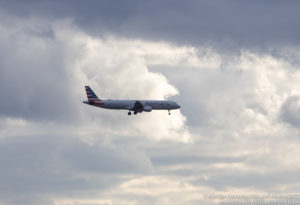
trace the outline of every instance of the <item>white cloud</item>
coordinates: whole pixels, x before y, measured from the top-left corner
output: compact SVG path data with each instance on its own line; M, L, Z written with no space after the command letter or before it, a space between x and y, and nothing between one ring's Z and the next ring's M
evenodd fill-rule
M2 42L14 35L18 43L13 45L14 52L18 54L13 62L9 63L2 71L6 79L13 73L18 73L17 77L13 77L18 83L13 87L9 87L10 93L14 93L13 100L17 102L10 109L9 100L4 101L2 112L10 117L17 110L16 116L23 118L35 116L35 118L45 120L53 120L60 115L65 121L78 121L78 118L83 118L90 123L99 123L112 132L118 131L151 138L157 140L165 139L185 142L190 140L188 129L184 128L185 117L176 110L171 117L167 115L167 112L147 113L142 116L132 117L129 121L125 111L117 112L86 107L81 103L85 98L83 86L90 84L100 97L106 98L129 99L164 99L178 94L178 90L168 82L167 78L161 74L150 72L145 62L145 56L150 49L153 54L155 50L164 49L164 45L157 46L153 43L139 41L110 38L93 38L73 27L70 21L53 22L49 26L54 33L54 38L49 40L26 32L29 28L27 28L28 22L18 28L6 28L7 34L2 37ZM31 31L40 28L36 20L29 19ZM7 89L2 89L2 94L7 95ZM142 50L145 54L139 54ZM24 60L25 64L20 65ZM29 39L24 41L19 39ZM56 61L53 65L51 61ZM20 99L20 95L25 96ZM74 118L69 120L68 117ZM24 74L21 78L20 74Z
M109 98L116 99L165 99L171 96L178 94L178 90L168 82L167 78L159 73L154 73L149 71L145 62L145 57L147 53L140 55L140 52L150 44L146 42L125 40L111 39L106 40L96 39L86 36L81 36L72 40L78 49L83 48L79 55L81 56L75 56L76 60L75 65L70 63L70 69L74 69L78 71L78 79L81 85L87 84L91 84L98 96L105 99ZM120 127L123 132L131 135L146 136L151 139L160 140L172 140L186 142L190 141L189 131L184 126L185 118L179 111L174 111L172 115L168 117L167 112L159 112L145 113L129 120L127 115L121 119L127 121L121 123ZM119 121L121 115L126 115L126 112L110 112L110 115L100 116L102 124L110 123L111 130L115 130L116 126L114 122ZM160 46L154 48L159 50ZM78 86L79 91L83 91ZM106 110L101 113L110 111Z
M3 148L1 167L7 167L0 177L3 179L14 180L14 174L23 179L29 178L34 183L26 189L37 192L31 197L44 198L53 198L53 204L85 204L90 203L119 204L123 201L139 204L180 204L206 202L202 194L219 190L228 193L244 190L250 192L298 190L297 173L289 170L299 170L299 119L298 115L299 111L300 74L297 62L286 56L281 58L267 53L262 54L244 50L239 56L224 55L216 50L205 47L178 46L163 42L153 42L115 37L110 35L103 37L92 37L74 26L71 20L50 22L32 17L28 19L9 19L17 24L0 23L0 41L4 45L1 49L0 91L1 96L0 115L0 144ZM115 111L98 109L81 103L86 97L82 86L90 84L100 98L125 99L165 99L172 96L182 107L181 111L174 111L170 117L166 112L155 111L127 117L127 111ZM54 180L52 187L47 187L48 180ZM18 151L16 156L10 147L17 147ZM59 197L55 193L56 188L62 191ZM12 189L20 186L17 182L11 185ZM297 56L297 49L289 51ZM163 160L156 164L155 157ZM25 171L25 175L20 174L16 170ZM78 198L72 200L75 191ZM39 194L39 188L43 188L43 193ZM66 190L59 188L63 183ZM13 159L8 165L6 159ZM285 180L285 174L290 176Z

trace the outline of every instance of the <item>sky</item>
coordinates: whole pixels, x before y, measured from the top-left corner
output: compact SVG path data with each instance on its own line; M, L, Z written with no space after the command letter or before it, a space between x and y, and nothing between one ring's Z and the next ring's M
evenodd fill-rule
M245 196L264 196L278 196L291 196L300 192L300 60L299 21L300 1L260 0L245 1L231 0L165 0L141 1L137 0L37 1L0 0L0 191L0 205L50 205L195 204L212 205L245 200ZM86 99L84 85L90 85L99 97L105 99L171 99L181 105L181 109L172 111L170 117L167 111L154 111L129 117L126 110L120 111L100 109L81 103Z

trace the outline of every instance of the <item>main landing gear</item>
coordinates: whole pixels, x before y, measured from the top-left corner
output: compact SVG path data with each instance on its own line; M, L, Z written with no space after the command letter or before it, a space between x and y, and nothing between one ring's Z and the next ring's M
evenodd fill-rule
M168 115L171 115L171 113L169 109L168 111ZM136 115L137 113L135 110L133 114ZM129 110L128 115L131 115L131 111L130 112Z
M133 111L135 112L132 114L136 115L137 113L137 111ZM131 111L130 112L129 110L128 115L131 115Z

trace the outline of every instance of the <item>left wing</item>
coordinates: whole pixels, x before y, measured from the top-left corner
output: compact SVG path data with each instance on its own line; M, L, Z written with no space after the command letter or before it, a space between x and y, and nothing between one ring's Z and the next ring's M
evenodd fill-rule
M128 110L131 110L135 112L143 112L144 106L141 102L137 100L134 104L133 107L132 107Z
M150 106L145 105L139 101L136 101L134 105L131 109L128 109L134 111L134 114L136 114L136 113L145 111L146 112L150 112L152 111L152 107Z

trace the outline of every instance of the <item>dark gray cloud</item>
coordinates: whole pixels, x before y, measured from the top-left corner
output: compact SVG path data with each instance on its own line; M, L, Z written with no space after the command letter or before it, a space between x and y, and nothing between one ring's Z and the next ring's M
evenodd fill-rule
M199 185L204 184L214 187L217 190L226 190L232 187L241 188L249 187L247 188L254 188L259 189L264 191L268 190L269 192L273 192L279 188L283 183L287 185L297 183L299 183L300 180L298 180L299 172L297 171L287 170L275 171L264 173L246 171L235 169L228 170L223 170L222 173L218 172L214 175L206 179L201 179L194 182ZM289 191L287 187L287 191Z
M99 144L89 145L81 141L75 137L51 136L21 136L11 137L1 140L0 149L0 178L1 182L0 189L0 199L9 198L22 199L39 198L38 196L46 195L50 196L57 193L61 195L71 195L74 191L102 190L112 186L122 181L119 175L124 174L137 173L143 170L125 153L119 150L115 150L111 147ZM13 196L18 194L18 198Z
M295 44L299 44L300 27L298 21L300 10L299 1L292 0L286 1L245 1L231 0L213 1L209 0L201 1L196 1L192 0L186 1L157 1L141 1L133 0L121 1L97 0L81 1L41 1L31 0L27 2L15 0L13 1L1 1L1 8L20 16L39 15L46 16L50 18L73 18L76 24L85 30L97 35L100 34L111 33L124 37L141 38L155 40L165 40L179 43L198 44L210 44L216 46L224 45L229 50L234 50L243 47L257 47L262 48L276 45Z
M183 156L179 155L181 156L165 156L153 157L151 160L154 165L159 166L181 165L186 164L203 164L207 165L217 163L232 163L241 162L245 161L245 158L241 157L227 157L207 156L197 156L193 155L187 156Z
M299 100L299 96L291 96L290 98L289 96L283 104L282 103L280 117L284 122L291 124L291 125L299 128L300 124L300 111Z
M28 118L38 120L48 120L68 118L76 113L76 109L72 108L71 100L72 94L68 84L69 79L64 62L64 58L63 47L55 41L53 31L49 25L38 27L20 29L20 30L4 37L0 37L1 46L0 53L0 92L3 96L0 101L0 115L5 116Z

